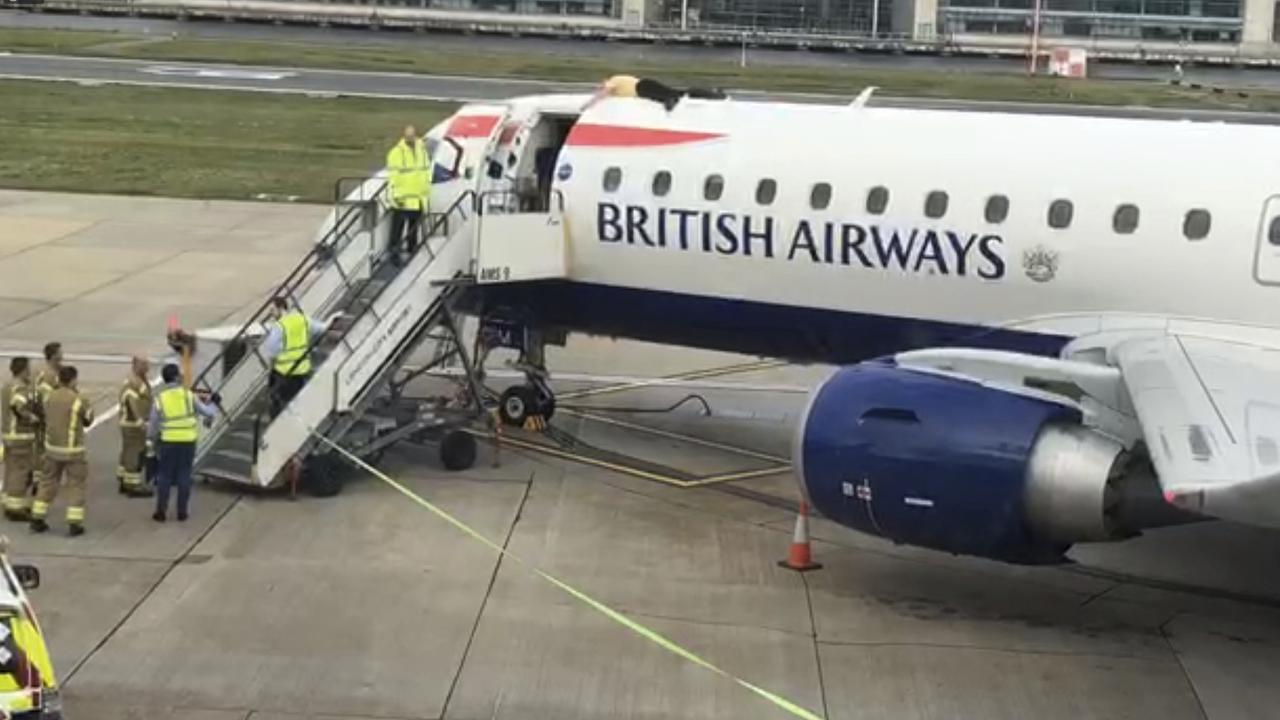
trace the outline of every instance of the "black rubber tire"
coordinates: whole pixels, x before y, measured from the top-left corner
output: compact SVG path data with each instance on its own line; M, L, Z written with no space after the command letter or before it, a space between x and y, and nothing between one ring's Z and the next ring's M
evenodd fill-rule
M516 427L522 427L529 416L533 413L537 401L535 391L529 386L520 385L507 388L501 395L498 408L500 418L505 425Z
M313 497L332 497L340 494L344 486L348 470L347 465L332 455L327 454L310 457L306 460L302 472L301 483L305 491Z
M537 407L537 414L541 415L545 421L550 421L554 415L556 408L556 400L554 395L546 395L548 396L539 395L539 401Z
M440 458L444 467L451 471L460 471L469 469L474 465L477 454L477 444L475 438L469 433L459 430L452 430L445 434L440 442L439 449Z

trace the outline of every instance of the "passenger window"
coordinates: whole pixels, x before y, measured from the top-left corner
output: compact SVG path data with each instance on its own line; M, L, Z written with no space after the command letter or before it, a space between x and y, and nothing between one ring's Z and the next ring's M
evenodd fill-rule
M1003 222L1007 217L1009 210L1009 201L1007 197L1002 195L992 195L987 200L984 210L984 216L986 221L991 224L998 224Z
M827 183L817 183L811 188L810 203L812 209L819 210L826 209L830 204L832 193L831 185Z
M718 175L709 175L704 182L704 199L711 201L717 201L721 198L724 187L724 181L722 176Z
M1184 220L1183 231L1186 238L1190 240L1200 240L1205 238L1209 233L1211 225L1211 219L1208 211L1201 209L1195 209L1187 212Z
M1073 214L1073 205L1069 200L1056 200L1050 205L1047 216L1047 220L1050 227L1056 229L1065 229L1071 225Z
M882 186L876 186L869 191L867 196L866 205L867 212L874 215L878 215L884 213L889 202L889 193L888 189Z
M1130 234L1134 232L1138 226L1140 213L1136 205L1129 204L1123 204L1118 206L1113 216L1113 230L1119 234Z
M615 192L620 186L622 175L622 170L618 167L610 167L605 172L603 180L603 188L605 192Z
M926 217L935 219L940 218L945 215L948 205L948 195L944 191L930 191L926 197L924 209Z
M1280 245L1280 216L1275 216L1270 222L1268 229L1268 242L1272 245Z
M758 184L756 192L756 200L759 205L770 205L776 197L776 182L771 179L762 179Z
M672 178L670 172L664 170L655 174L652 184L652 191L655 196L660 197L667 195L671 188Z

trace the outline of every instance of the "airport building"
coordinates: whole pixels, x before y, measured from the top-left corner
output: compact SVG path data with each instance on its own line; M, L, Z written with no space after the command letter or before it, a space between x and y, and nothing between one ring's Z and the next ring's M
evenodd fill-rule
M973 45L1026 45L1035 18L1037 0L374 0L374 4L435 10L480 11L557 20L569 25L612 21L629 28L676 29L738 33L795 33ZM1218 53L1268 53L1276 36L1274 0L1039 0L1040 32L1046 43L1062 42L1100 49L1149 49L1154 52L1214 47Z

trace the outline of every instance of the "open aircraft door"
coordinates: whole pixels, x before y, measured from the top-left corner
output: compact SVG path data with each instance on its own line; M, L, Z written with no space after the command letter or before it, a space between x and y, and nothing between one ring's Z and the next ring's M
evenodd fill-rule
M485 176L479 185L478 200L482 211L474 227L475 276L480 283L502 283L567 277L568 237L564 217L564 196L550 187L550 173L540 173L548 153L557 154L572 122L572 118L545 115L535 110L521 116L508 113L499 126L490 146ZM540 151L544 162L538 163Z
M1274 195L1266 201L1259 225L1254 265L1254 277L1257 282L1266 285L1280 285L1280 195Z
M513 212L517 209L514 203L516 186L516 172L520 157L518 140L524 141L537 114L521 118L513 109L508 109L495 126L486 146L482 174L477 184L477 195L481 200L481 212Z

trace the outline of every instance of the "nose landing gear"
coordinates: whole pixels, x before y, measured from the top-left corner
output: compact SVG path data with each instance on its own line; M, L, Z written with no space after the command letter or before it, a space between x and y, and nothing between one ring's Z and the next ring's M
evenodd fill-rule
M532 416L539 416L545 420L550 420L554 414L556 405L555 397L545 378L545 371L539 371L530 367L525 367L527 383L509 387L500 396L498 408L500 418L505 425L520 427Z

